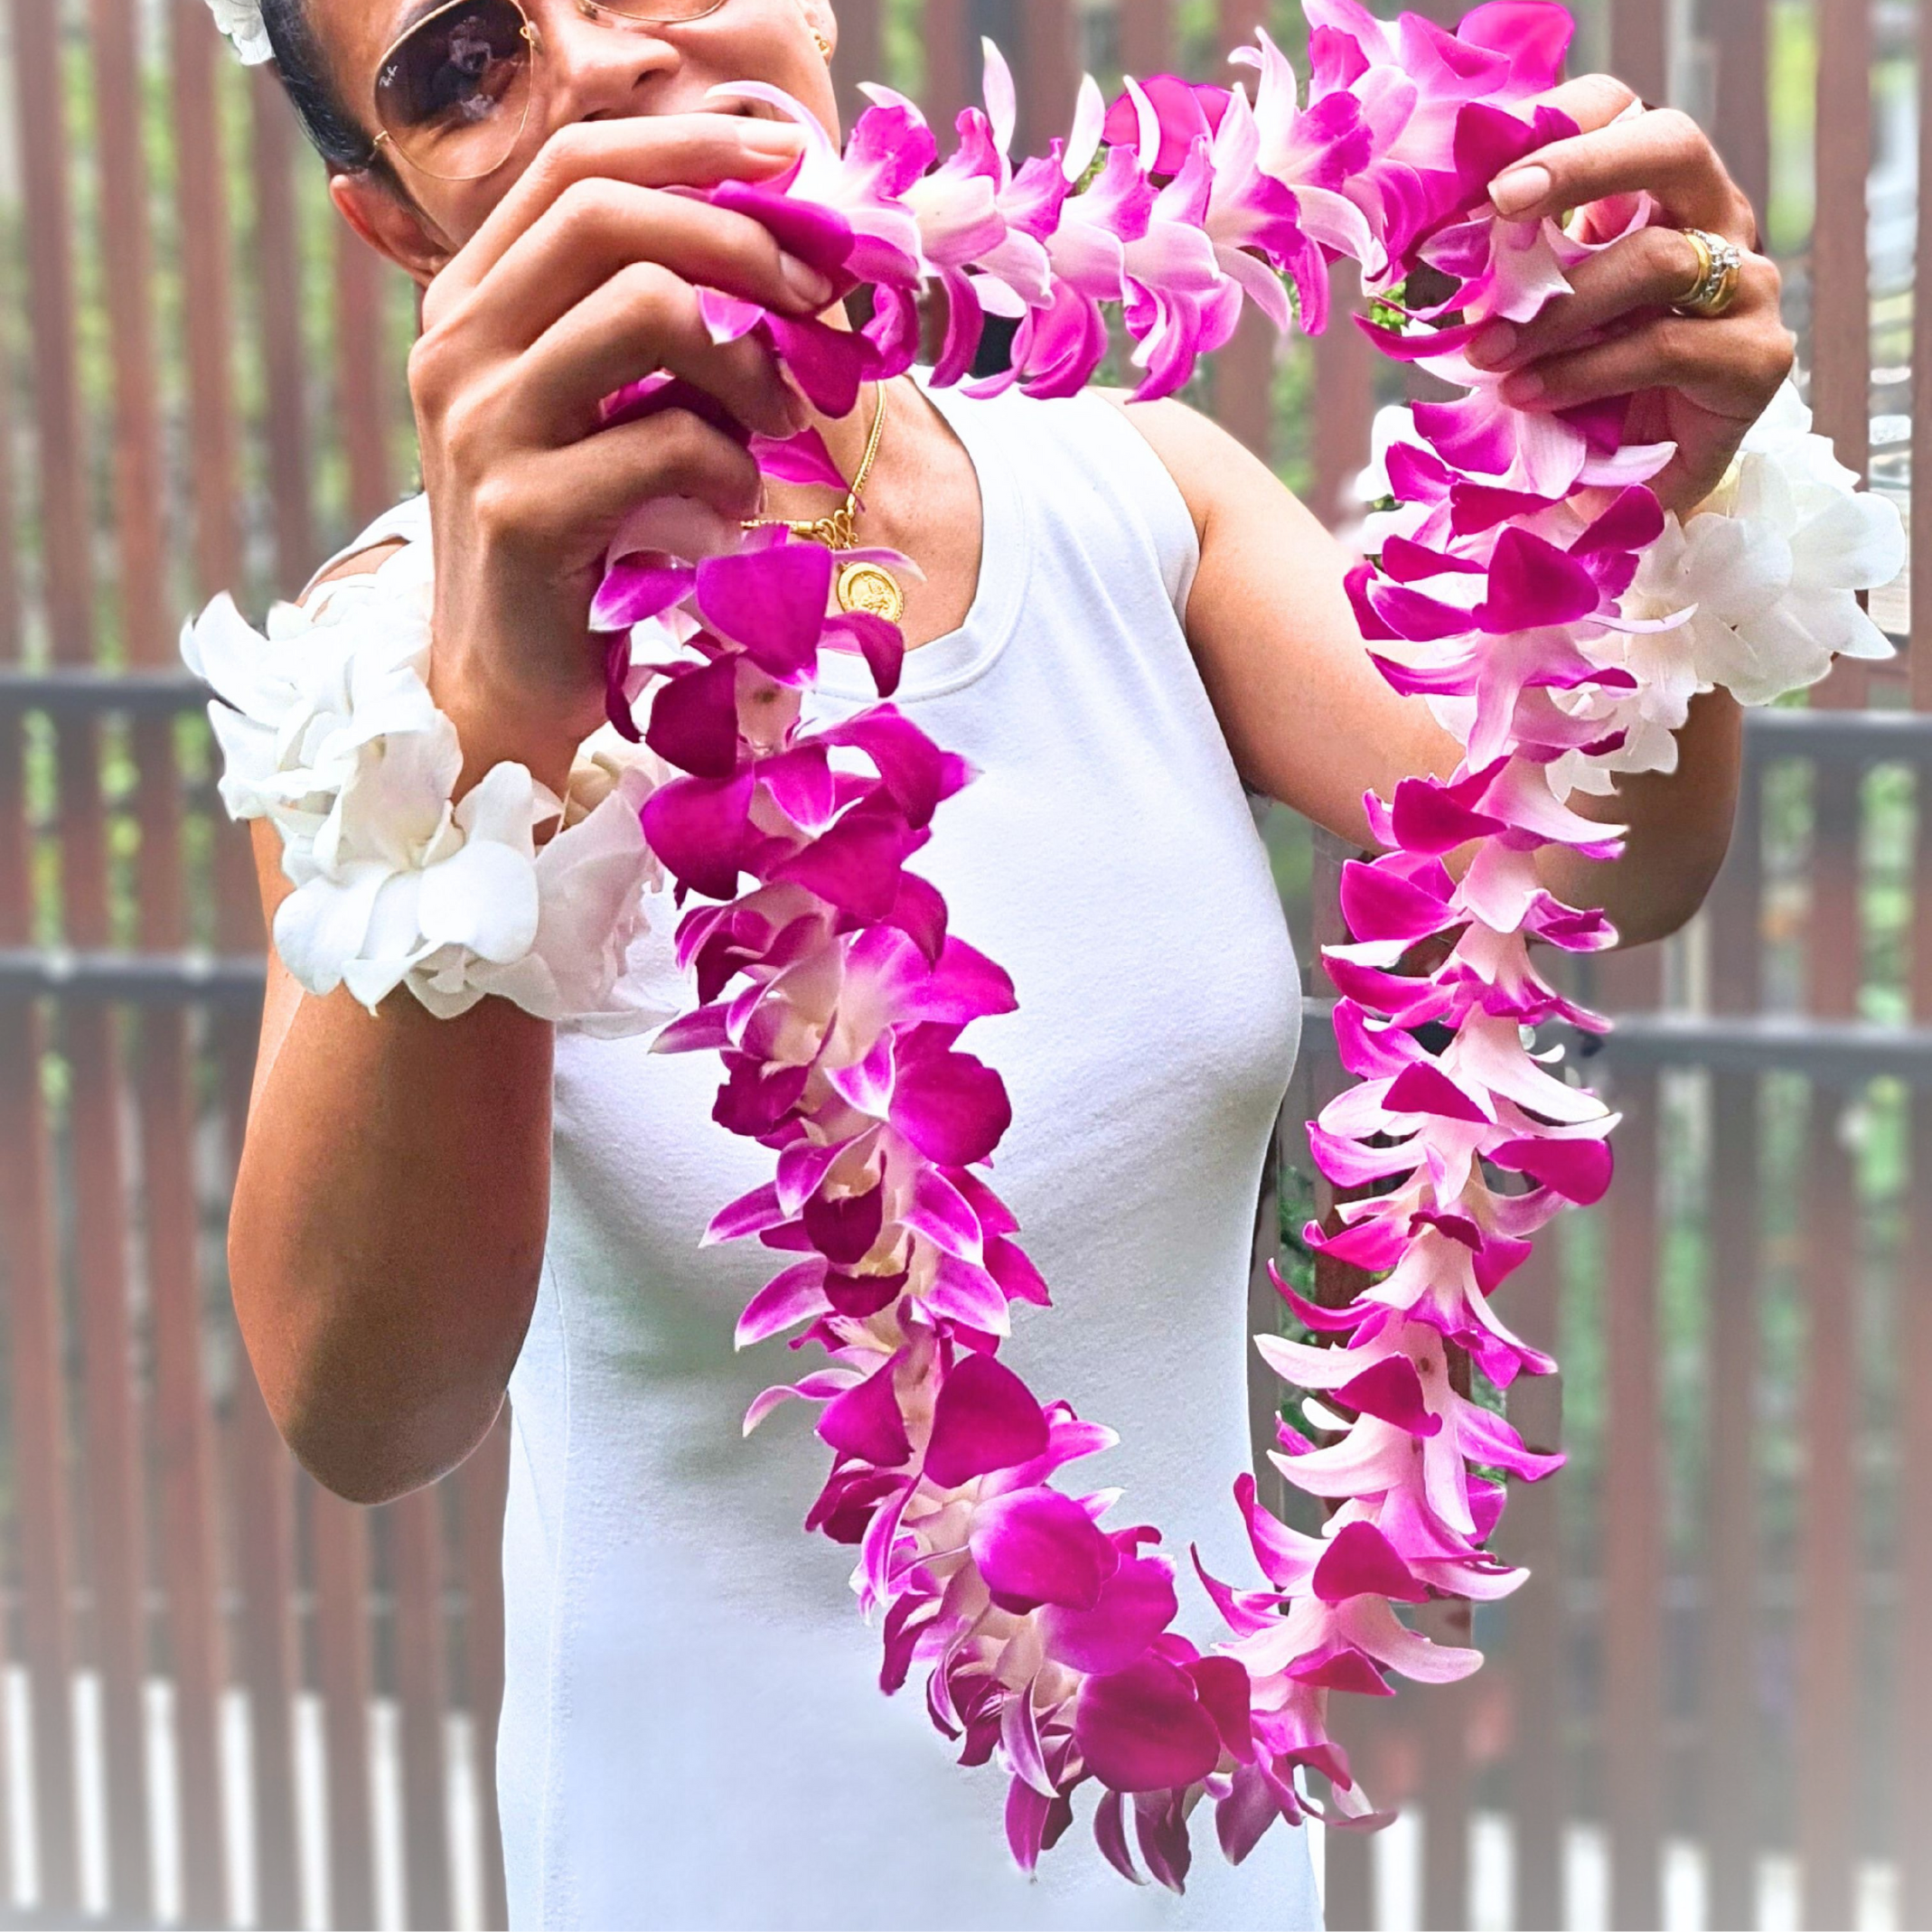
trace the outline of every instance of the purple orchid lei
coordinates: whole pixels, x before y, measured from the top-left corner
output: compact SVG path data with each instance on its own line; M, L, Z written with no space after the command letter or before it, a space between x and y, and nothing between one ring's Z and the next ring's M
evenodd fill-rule
M1150 1527L1101 1528L1112 1496L1055 1487L1055 1472L1115 1440L1063 1402L1042 1402L998 1356L1013 1302L1049 1302L1008 1211L979 1172L1011 1118L999 1074L958 1044L965 1027L1015 1007L1008 975L950 931L943 896L912 868L935 811L973 775L893 705L904 641L883 619L831 609L832 553L772 530L689 539L689 509L648 506L598 592L615 726L642 738L677 771L642 807L645 838L687 901L676 943L699 999L655 1044L722 1056L715 1119L774 1150L774 1178L717 1212L708 1240L757 1239L789 1260L742 1313L740 1346L794 1332L824 1363L753 1403L746 1430L790 1397L812 1402L833 1464L805 1526L857 1550L856 1594L881 1632L886 1691L923 1669L931 1719L973 1766L998 1756L1009 1778L1006 1832L1024 1869L1068 1829L1077 1787L1096 1784L1095 1839L1121 1873L1154 1878L1181 1887L1195 1805L1211 1799L1223 1852L1238 1862L1277 1820L1380 1823L1328 1730L1330 1694L1464 1677L1481 1658L1411 1631L1394 1605L1504 1596L1524 1579L1488 1551L1505 1492L1483 1469L1540 1478L1559 1466L1450 1383L1452 1348L1499 1385L1555 1366L1502 1325L1490 1299L1554 1213L1608 1186L1609 1113L1538 1061L1527 1030L1550 1018L1602 1030L1537 972L1528 942L1587 952L1614 941L1603 915L1561 905L1538 882L1537 852L1552 844L1611 857L1617 833L1569 811L1550 775L1621 743L1604 709L1637 688L1620 641L1675 621L1626 619L1618 605L1665 520L1646 483L1672 448L1626 445L1621 405L1522 415L1458 352L1487 320L1533 317L1587 248L1550 223L1498 220L1485 193L1499 169L1574 126L1533 98L1556 82L1571 23L1550 0L1491 0L1450 33L1412 14L1384 26L1350 0L1309 0L1309 92L1263 33L1253 95L1159 76L1107 105L1088 80L1066 144L1014 165L1012 82L989 48L986 110L966 109L948 159L912 103L879 87L840 155L786 96L744 86L801 121L811 145L788 177L709 190L846 287L872 286L873 319L855 333L706 294L716 336L762 335L818 408L836 416L914 360L920 290L937 281L950 318L933 380L965 377L987 314L1017 320L1011 369L968 391L1077 392L1109 347L1102 305L1119 305L1147 398L1172 392L1252 303L1280 325L1322 326L1330 260L1351 258L1384 304L1369 333L1467 392L1414 410L1415 439L1393 446L1379 555L1349 579L1364 638L1394 688L1428 696L1467 749L1451 778L1410 777L1367 809L1383 855L1344 869L1349 943L1327 951L1339 1052L1356 1081L1309 1129L1316 1161L1357 1197L1313 1243L1380 1279L1347 1308L1317 1308L1279 1284L1300 1322L1337 1346L1258 1338L1286 1381L1327 1396L1328 1448L1283 1424L1274 1460L1290 1484L1336 1506L1319 1538L1279 1522L1244 1473L1233 1486L1266 1589L1238 1589L1200 1571L1230 1634L1206 1653L1177 1632L1176 1567ZM881 701L839 724L808 727L801 709L823 650L862 652ZM839 483L815 435L755 447L773 476ZM612 399L611 419L711 403L661 375ZM1426 314L1400 308L1402 285L1424 266L1453 286ZM1641 196L1614 213L1635 227L1655 213ZM1426 1021L1449 1036L1437 1053L1413 1036Z

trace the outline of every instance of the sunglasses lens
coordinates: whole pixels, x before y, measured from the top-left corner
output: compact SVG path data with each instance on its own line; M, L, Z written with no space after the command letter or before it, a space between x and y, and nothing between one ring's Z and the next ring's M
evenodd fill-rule
M532 87L532 51L523 14L511 0L458 0L420 23L391 49L376 78L375 97L380 122L402 158L428 174L456 180L480 178L510 158L525 122Z

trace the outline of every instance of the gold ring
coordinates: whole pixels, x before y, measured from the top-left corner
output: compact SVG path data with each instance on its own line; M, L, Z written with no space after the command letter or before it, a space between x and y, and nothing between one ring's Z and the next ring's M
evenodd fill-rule
M1682 231L1698 257L1698 273L1690 289L1672 305L1674 313L1701 319L1714 319L1725 314L1735 303L1741 281L1742 251L1728 239L1701 230L1688 229Z

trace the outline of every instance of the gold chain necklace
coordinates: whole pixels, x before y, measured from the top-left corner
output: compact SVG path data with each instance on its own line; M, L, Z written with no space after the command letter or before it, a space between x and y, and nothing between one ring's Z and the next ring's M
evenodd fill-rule
M824 517L798 521L773 517L745 520L743 528L785 526L794 537L819 543L836 552L857 548L856 519L861 508L861 495L881 444L887 404L883 380L875 385L875 416L866 447L843 505ZM877 562L853 560L842 565L835 577L835 596L840 610L876 615L896 624L905 608L904 590L894 575Z

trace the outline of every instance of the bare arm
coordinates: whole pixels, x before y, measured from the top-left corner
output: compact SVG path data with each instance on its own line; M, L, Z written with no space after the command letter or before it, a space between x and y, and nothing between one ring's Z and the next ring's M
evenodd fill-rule
M342 989L324 999L305 994L271 951L250 1115L230 1225L230 1267L238 1321L273 1417L299 1458L324 1484L355 1501L375 1503L436 1478L464 1458L494 1421L534 1304L548 1214L552 1028L502 999L487 999L455 1021L436 1020L409 996L391 997L372 1016ZM252 827L258 879L267 916L291 888L281 869L279 834L263 821Z
M1452 772L1461 749L1421 699L1394 693L1372 664L1342 583L1351 558L1309 512L1260 462L1211 422L1177 403L1157 403L1127 409L1176 478L1196 518L1203 550L1187 611L1187 630L1211 699L1243 780L1364 849L1373 845L1361 799L1370 790L1387 799L1402 776ZM1699 698L1681 732L1678 771L1624 777L1613 798L1572 797L1578 811L1630 828L1622 858L1595 862L1552 846L1539 855L1543 882L1565 904L1604 906L1627 945L1645 943L1674 932L1698 908L1724 858L1734 808L1741 746L1739 708L1726 692Z

